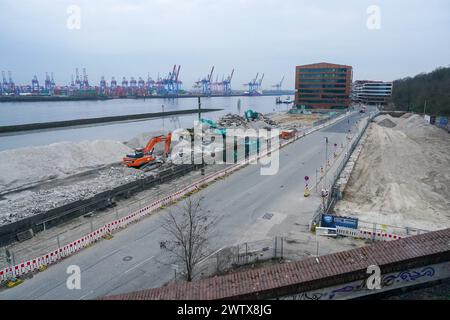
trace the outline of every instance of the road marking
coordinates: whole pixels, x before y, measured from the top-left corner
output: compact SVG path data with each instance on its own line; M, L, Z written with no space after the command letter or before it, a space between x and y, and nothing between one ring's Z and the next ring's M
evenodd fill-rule
M146 262L154 258L154 256L150 256L152 257L148 258L141 262L137 264L131 268L125 271L124 274L125 274L137 268Z

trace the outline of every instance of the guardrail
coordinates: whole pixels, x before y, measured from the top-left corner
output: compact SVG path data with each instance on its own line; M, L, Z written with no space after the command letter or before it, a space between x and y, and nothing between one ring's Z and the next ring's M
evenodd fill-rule
M258 159L267 155L313 132L335 123L343 118L347 115L345 114L331 120L330 122L308 130L301 135L285 141L281 141L279 145L270 150L262 150L257 154L227 168L221 170L161 199L151 203L135 211L124 217L112 221L80 238L43 255L0 270L0 282L7 281L12 278L18 277L44 269L49 265L57 262L91 245L100 239L109 235L139 220L164 206L171 204L192 192L199 190L199 188L219 178L227 175Z

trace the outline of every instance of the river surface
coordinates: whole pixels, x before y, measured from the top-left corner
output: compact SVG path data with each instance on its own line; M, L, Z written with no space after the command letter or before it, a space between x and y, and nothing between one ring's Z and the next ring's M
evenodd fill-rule
M0 126L21 124L79 119L155 112L174 110L180 110L198 108L198 98L181 98L179 99L120 99L97 101L24 102L6 102L0 103ZM66 128L28 132L5 135L0 135L0 151L11 149L43 145L63 141L80 141L85 140L108 139L122 141L126 141L141 133L160 129L172 130L178 128L192 127L194 122L198 117L197 113L192 115L170 116L148 120L93 125L89 126ZM201 97L201 108L219 108L223 111L205 113L203 117L216 120L222 115L228 113L238 113L238 101L241 100L240 115L249 108L259 112L265 113L286 110L288 105L282 104L278 106L275 102L276 96L264 96L244 97Z

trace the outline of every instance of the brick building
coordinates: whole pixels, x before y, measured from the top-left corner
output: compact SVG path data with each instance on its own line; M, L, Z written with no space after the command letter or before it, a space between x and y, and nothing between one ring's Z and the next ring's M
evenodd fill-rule
M296 68L295 87L296 91L295 96L295 104L297 107L304 106L309 109L344 109L349 107L352 84L353 71L351 66L326 63L321 63L297 66Z

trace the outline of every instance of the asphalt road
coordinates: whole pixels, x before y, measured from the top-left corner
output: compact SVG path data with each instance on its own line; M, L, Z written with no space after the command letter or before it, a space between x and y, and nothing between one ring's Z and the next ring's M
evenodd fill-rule
M321 200L314 193L308 198L303 198L304 176L309 175L314 186L316 169L325 163L325 137L329 137L329 145L340 144L346 140L346 132L361 118L361 114L354 114L331 126L315 132L281 149L279 170L277 174L269 176L260 176L260 165L250 165L202 190L199 194L204 197L203 208L219 219L210 241L212 250L231 245L276 236L282 236L297 228L305 229ZM91 299L101 296L128 292L162 285L173 279L174 274L166 255L160 248L159 243L166 238L160 225L162 216L168 212L163 210L115 234L113 240L104 240L50 267L44 272L37 274L17 287L0 292L0 299ZM81 270L81 289L68 290L66 284L69 275L66 271L69 265L78 265ZM267 212L274 213L273 218L268 221L261 218Z

